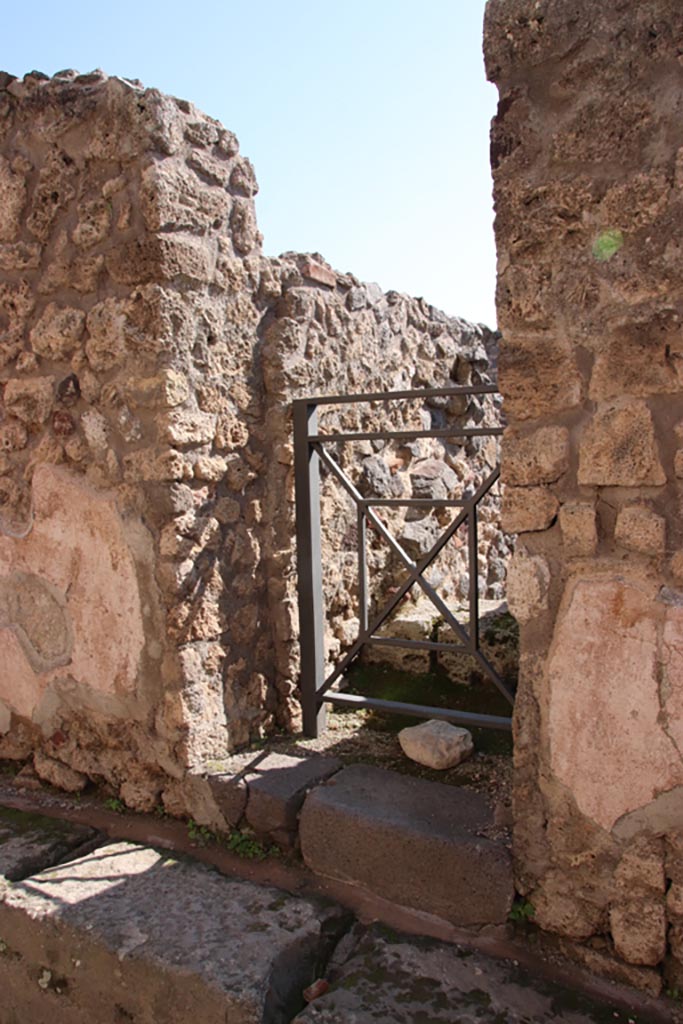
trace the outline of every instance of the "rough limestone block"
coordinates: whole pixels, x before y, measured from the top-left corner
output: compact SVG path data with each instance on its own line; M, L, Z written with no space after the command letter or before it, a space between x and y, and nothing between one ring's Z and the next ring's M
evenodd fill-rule
M683 583L683 549L675 552L673 555L670 562L670 570L676 583Z
M338 758L318 756L302 759L275 753L267 756L247 778L248 792L246 820L256 833L269 836L284 845L294 845L298 823L298 815L307 793L321 782L329 778L342 768L342 763Z
M538 614L546 610L548 605L548 592L550 581L550 570L546 559L541 556L530 556L522 547L518 547L510 563L507 582L507 595L510 612L521 623L525 623Z
M556 416L559 410L573 408L580 403L582 395L582 381L576 365L575 355L569 343L554 335L552 339L544 338L541 345L535 340L521 340L515 337L506 337L499 356L499 385L505 401L506 414L513 421L525 421L548 415ZM553 360L542 357L552 343Z
M629 963L646 966L655 966L664 958L666 951L666 919L664 901L645 898L627 900L612 906L610 913L610 928L617 953Z
M33 763L35 771L38 777L59 789L69 792L81 792L87 784L88 780L87 776L73 769L59 761L46 755L39 751L35 751Z
M615 540L621 545L633 551L644 554L662 554L666 544L666 520L646 504L636 504L624 507L619 512L615 529Z
M571 557L589 557L596 552L598 541L596 518L596 511L593 504L585 502L569 502L562 505L559 512L559 520L565 553Z
M578 483L582 485L619 486L662 485L667 480L659 458L651 413L646 404L641 401L633 400L611 405L598 411L586 427L581 438L579 454Z
M418 725L402 729L397 736L404 754L413 761L436 770L444 770L455 766L470 756L474 748L472 736L468 730L440 720L429 720Z
M149 848L119 842L102 848L82 858L14 885L0 900L0 931L7 948L0 964L3 1006L11 1006L20 1019L66 1024L96 1021L100 1024L118 1024L122 1021L162 1021L174 1024L194 1020L207 1024L262 1024L287 1024L301 1004L301 991L315 979L318 958L325 960L345 919L336 907L324 907L272 888L227 878L197 863L178 860Z
M52 407L54 399L54 379L50 377L36 377L29 380L12 379L7 382L4 393L4 403L9 413L16 417L29 427L35 427L43 423L47 419Z
M535 532L547 529L557 516L559 505L558 499L546 487L507 487L504 492L501 525L506 532L513 533Z
M504 435L501 456L501 470L502 478L507 485L524 487L555 482L565 473L569 465L569 431L563 427L544 427L529 433L522 432L518 427L508 427Z
M398 904L434 914L455 924L468 925L504 922L511 906L513 888L510 858L506 848L476 834L493 820L485 800L478 794L368 766L356 765L344 769L327 784L317 788L306 798L300 820L300 840L304 861L313 872L361 887Z
M23 812L0 806L0 879L15 881L62 861L73 851L95 837L96 833L94 829L60 820Z
M646 894L664 896L666 887L666 879L663 843L660 837L644 835L636 838L622 856L615 872L616 887L624 894L632 894L636 891Z

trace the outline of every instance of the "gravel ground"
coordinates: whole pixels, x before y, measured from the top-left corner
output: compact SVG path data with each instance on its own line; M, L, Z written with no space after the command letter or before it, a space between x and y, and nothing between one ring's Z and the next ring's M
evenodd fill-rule
M466 761L454 768L443 771L436 771L422 766L410 760L403 754L396 733L378 728L371 714L365 711L335 713L328 710L328 728L316 739L308 739L301 736L276 736L232 756L223 763L230 770L239 771L244 769L263 751L302 756L318 753L337 756L344 764L365 763L436 782L463 787L485 795L495 812L496 826L486 831L490 837L509 841L509 832L512 774L512 760L509 755L476 752Z

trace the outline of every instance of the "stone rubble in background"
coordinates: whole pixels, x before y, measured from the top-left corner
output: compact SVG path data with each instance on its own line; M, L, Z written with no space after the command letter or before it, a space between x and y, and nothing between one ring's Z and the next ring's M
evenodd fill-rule
M436 770L445 770L456 766L472 754L474 747L472 735L467 729L455 726L445 721L429 720L418 725L405 728L398 733L398 739L404 754L417 763Z

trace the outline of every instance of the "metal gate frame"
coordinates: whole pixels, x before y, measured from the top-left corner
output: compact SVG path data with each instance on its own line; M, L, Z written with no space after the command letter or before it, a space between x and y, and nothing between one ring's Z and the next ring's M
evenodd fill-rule
M388 499L364 498L324 445L331 443L367 440L413 440L419 438L500 436L503 426L339 433L319 434L317 414L319 406L490 394L498 392L496 385L480 385L305 398L293 401L298 585L301 656L300 685L304 734L314 739L326 724L326 704L399 713L422 718L433 718L471 726L510 730L511 718L383 700L329 690L367 644L464 653L473 657L512 706L515 698L480 649L478 624L477 507L501 475L497 466L469 499L406 498ZM357 506L360 628L359 637L327 677L324 673L324 614L320 514L320 464L331 472ZM469 633L461 624L423 574L464 521L468 529L469 597ZM420 561L414 563L373 510L378 507L458 508L462 509ZM462 643L452 643L380 637L375 634L412 586L418 583ZM407 578L372 621L368 622L366 535L368 523L381 535L409 572Z

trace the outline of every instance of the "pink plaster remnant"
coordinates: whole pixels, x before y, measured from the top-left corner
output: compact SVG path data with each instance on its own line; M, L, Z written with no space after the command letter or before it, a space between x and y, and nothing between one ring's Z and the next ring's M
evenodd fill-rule
M64 674L102 694L123 696L135 691L141 653L145 642L142 612L134 560L114 498L89 487L81 478L64 469L45 464L36 467L33 479L34 518L33 527L24 539L0 537L0 578L16 572L36 574L51 583L64 595L73 633L73 650L69 664L37 673L26 657L11 626L0 629L0 662L4 666L0 679L0 698L21 714L30 718L46 688L55 677Z
M683 784L683 764L676 741L683 736L683 610L656 602L654 590L616 578L569 581L558 618L548 664L549 699L548 722L551 767L555 777L571 791L580 810L608 831L621 816L650 803L657 795ZM677 720L678 737L669 731L669 718ZM662 673L663 663L668 656L673 671Z

